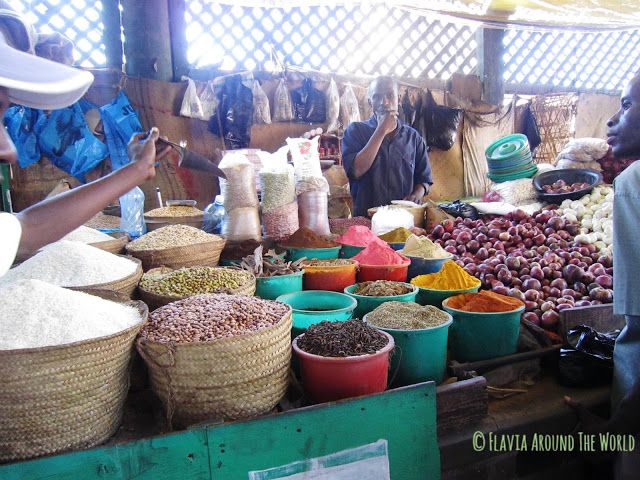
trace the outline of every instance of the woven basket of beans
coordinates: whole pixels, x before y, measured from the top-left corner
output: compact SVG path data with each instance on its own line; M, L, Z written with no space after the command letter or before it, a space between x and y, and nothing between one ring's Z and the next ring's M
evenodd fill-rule
M223 294L204 294L169 304L150 313L150 321L141 332L136 344L138 350L148 367L152 389L162 401L169 427L181 428L199 422L248 418L270 412L286 393L291 354L291 309L288 305L255 297Z
M223 248L225 244L225 239L219 236L207 233L199 229L185 225L169 225L150 232L127 244L126 249L128 254L140 259L144 270L147 271L153 268L164 266L176 269L181 267L200 266L217 266Z
M161 267L150 270L143 275L138 285L139 297L153 310L172 302L196 295L208 293L223 293L252 296L255 292L256 286L256 278L250 272L221 267L204 267L186 267L176 270L166 267Z
M113 240L108 240L99 242L91 243L90 245L105 251L115 254L121 254L125 251L125 247L129 241L129 238L127 234L123 232L116 232L118 233L109 234L113 237Z
M148 315L147 305L138 301L130 301L127 296L111 291L92 290L87 293L109 300L123 303L138 309L141 320L139 324L112 335L56 346L10 350L0 350L0 377L2 381L0 394L0 463L48 455L67 450L88 448L103 443L117 431L122 418L123 406L129 387L129 370L133 344Z

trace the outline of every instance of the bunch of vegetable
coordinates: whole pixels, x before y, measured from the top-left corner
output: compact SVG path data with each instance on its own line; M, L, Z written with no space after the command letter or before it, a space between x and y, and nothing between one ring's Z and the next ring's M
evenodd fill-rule
M556 211L549 209L530 216L519 209L507 216L484 220L461 219L446 220L434 228L429 238L443 246L445 250L456 255L456 262L468 272L481 280L484 288L488 288L497 293L509 295L525 302L524 318L551 330L556 328L560 311L567 308L612 302L613 297L612 284L613 269L611 256L600 253L594 244L581 244L575 241L575 235L579 234L580 224L562 217Z

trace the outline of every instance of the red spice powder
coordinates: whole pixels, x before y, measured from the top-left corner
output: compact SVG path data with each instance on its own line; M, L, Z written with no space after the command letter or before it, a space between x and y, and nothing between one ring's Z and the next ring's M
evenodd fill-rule
M378 239L372 241L361 251L351 259L357 261L361 264L366 265L397 265L410 263L409 259L393 250L386 242Z
M353 225L342 235L336 239L340 243L345 245L366 247L372 240L379 239L368 227L360 225Z
M452 308L459 310L471 312L503 312L512 311L524 306L524 302L518 299L500 294L487 290L483 290L477 293L469 293L461 294L451 297L447 301L447 305Z

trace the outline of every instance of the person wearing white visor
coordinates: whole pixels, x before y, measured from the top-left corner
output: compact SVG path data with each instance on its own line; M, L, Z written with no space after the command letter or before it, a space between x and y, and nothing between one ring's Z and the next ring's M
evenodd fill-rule
M128 152L132 163L100 179L38 203L16 214L0 213L0 276L6 272L18 254L22 255L31 253L43 246L59 239L88 220L117 198L155 175L154 163L168 154L170 147L166 147L160 152L156 152L155 142L159 136L158 128L153 127L150 132L133 136L128 145ZM11 104L46 110L60 109L75 103L85 94L93 81L93 74L34 55L36 34L31 25L21 16L14 11L3 7L5 3L0 1L0 118L4 118L5 113ZM16 164L17 154L15 147L5 128L0 128L0 162Z

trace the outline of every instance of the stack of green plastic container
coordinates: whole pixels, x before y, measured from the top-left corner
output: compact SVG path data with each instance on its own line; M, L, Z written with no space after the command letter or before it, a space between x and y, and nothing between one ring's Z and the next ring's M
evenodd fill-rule
M502 138L493 143L487 148L485 153L489 169L488 176L493 182L502 182L524 178L529 178L535 175L538 169L532 160L532 156L526 135L521 134L513 134Z

